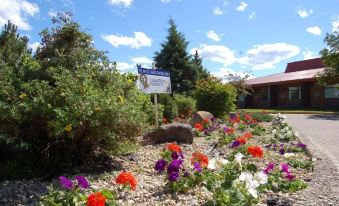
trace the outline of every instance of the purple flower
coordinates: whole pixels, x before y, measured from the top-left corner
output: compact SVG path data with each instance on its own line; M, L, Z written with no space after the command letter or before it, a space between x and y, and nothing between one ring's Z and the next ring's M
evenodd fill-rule
M199 162L194 162L194 169L198 172L202 172L202 169Z
M184 171L184 177L189 177L190 175L190 173L186 171L185 173Z
M274 163L269 163L267 167L264 169L264 173L267 174L269 174L271 171L272 170L274 169L275 165Z
M184 158L183 152L179 152L179 156L181 159L185 159Z
M273 145L270 144L265 145L266 148L269 148Z
M77 180L78 184L78 186L84 189L90 188L89 187L89 183L85 177L83 176L76 176L75 179Z
M169 181L173 182L177 181L179 177L179 173L177 172L172 172L171 174L170 172L168 179L169 177Z
M304 149L308 146L307 145L300 142L296 145L299 147Z
M179 159L175 160L174 160L168 165L167 169L167 173L170 174L174 172L180 173L179 172L179 170L181 165L183 161Z
M179 157L178 153L176 152L174 152L171 154L171 158L174 159L178 159Z
M290 181L291 181L296 178L295 177L292 173L291 173L289 171L285 177Z
M161 159L157 161L155 165L155 170L159 172L163 172L164 171L167 164L166 160Z
M285 149L281 148L279 151L280 154L283 155L285 154Z
M71 189L73 185L72 181L66 177L65 176L61 176L60 175L59 180L62 186L63 187L67 189Z
M231 144L231 148L235 148L240 146L240 142L239 141L235 141Z
M289 167L288 163L282 163L281 166L281 170L286 173L289 173Z

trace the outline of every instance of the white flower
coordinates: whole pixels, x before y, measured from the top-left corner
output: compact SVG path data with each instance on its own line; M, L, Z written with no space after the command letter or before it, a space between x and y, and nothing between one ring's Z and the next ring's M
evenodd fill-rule
M241 167L241 162L244 155L242 153L238 152L235 156L235 160Z
M275 129L273 131L272 129L272 134L274 134L278 131Z
M245 186L249 193L255 198L257 198L258 197L256 188L260 185L258 181L254 179L252 174L247 172L242 172L239 177L238 180L239 181L245 182Z
M285 153L284 156L286 158L288 158L294 156L296 155L293 153Z
M218 157L213 158L210 160L209 161L208 166L207 168L212 170L221 169L223 166L224 165L228 163L229 163L229 161L225 159L221 158L217 156Z
M295 137L299 137L299 134L297 133L294 134Z
M266 184L268 179L268 176L262 171L257 172L254 176L255 181L256 180L261 184Z

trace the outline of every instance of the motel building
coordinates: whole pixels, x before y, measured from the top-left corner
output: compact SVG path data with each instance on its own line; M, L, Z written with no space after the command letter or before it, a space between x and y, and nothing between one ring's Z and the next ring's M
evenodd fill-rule
M324 66L320 58L306 60L288 63L285 72L261 77L247 80L247 84L251 85L254 93L245 97L243 96L239 97L239 106L242 108L300 108L323 109L327 110L339 109L339 81L323 86L317 83L316 75L324 70Z

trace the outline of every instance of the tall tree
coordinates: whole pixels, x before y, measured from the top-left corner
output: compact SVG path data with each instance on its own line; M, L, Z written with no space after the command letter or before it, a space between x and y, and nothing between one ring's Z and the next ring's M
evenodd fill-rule
M339 76L339 32L334 32L331 34L327 34L324 40L324 41L327 45L328 46L319 52L322 56L321 58L323 62L326 67L323 73L321 74L319 79L322 84L330 82L334 80L338 80Z
M165 69L171 72L172 92L187 94L191 95L194 88L195 83L198 78L198 72L194 68L191 63L191 56L188 54L187 49L188 43L185 39L184 34L177 30L177 26L174 20L171 17L169 21L168 36L166 37L166 41L161 44L161 50L155 53L154 59L156 63L156 66L162 69Z
M198 75L198 79L203 79L208 77L209 76L209 72L203 67L202 63L202 59L199 55L198 51L196 50L192 60L192 63L195 70L197 71Z

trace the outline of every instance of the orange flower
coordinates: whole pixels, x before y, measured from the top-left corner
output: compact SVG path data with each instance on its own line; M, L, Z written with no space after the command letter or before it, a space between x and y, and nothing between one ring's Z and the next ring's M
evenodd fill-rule
M196 123L194 126L194 128L201 132L201 130L202 132L204 128L202 124L200 123Z
M116 182L117 184L128 185L130 186L132 190L135 190L137 185L137 181L133 175L132 173L128 172L121 172L116 178Z
M247 138L243 136L239 136L241 137L236 138L236 142L237 141L242 144L246 144L247 140Z
M209 124L209 119L207 118L205 118L202 123L205 124Z
M180 146L175 143L171 143L167 144L167 149L171 151L172 153L175 152L181 152L182 150Z
M199 162L200 166L203 167L207 167L208 165L208 156L200 152L195 152L192 154L191 163L194 164L195 162Z
M245 137L247 139L249 139L253 137L253 134L251 132L247 132L242 136Z
M262 158L263 156L263 149L259 146L249 146L247 150L247 152L251 154L253 157Z
M99 192L95 193L94 193L88 196L87 201L87 206L105 206L105 204L106 198Z

